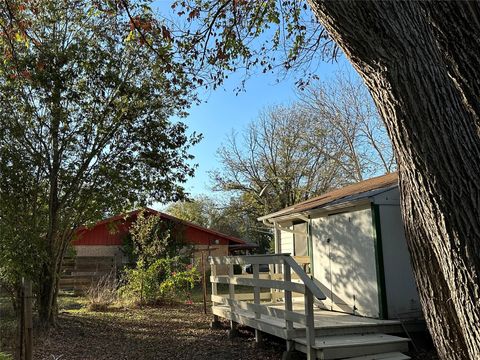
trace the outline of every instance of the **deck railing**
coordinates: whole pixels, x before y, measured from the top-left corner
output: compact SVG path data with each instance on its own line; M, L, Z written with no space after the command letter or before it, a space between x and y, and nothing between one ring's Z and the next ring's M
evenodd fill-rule
M306 331L307 359L315 359L313 346L315 342L314 313L314 297L320 300L326 299L326 297L304 270L289 254L268 255L231 256L225 257L210 257L212 293L212 306L223 305L229 306L232 320L236 316L240 316L246 310L254 313L255 320L261 320L263 316L269 316L285 322L285 337L287 341L287 351L293 350L294 323L304 324ZM293 296L296 292L304 295L304 313L293 312ZM234 275L234 265L253 265L253 275ZM253 287L253 299L246 294L236 294L235 287L239 285ZM263 305L261 300L270 300L269 305L277 303L279 296L283 297L284 308L268 306L264 301ZM218 284L228 284L228 295L218 295ZM228 275L217 275L217 269L219 265L228 267ZM266 274L259 272L260 265L269 265L270 273ZM270 289L270 296L264 296L260 289ZM262 334L257 326L255 329L257 340ZM283 292L280 296L275 290ZM273 274L274 268L278 272Z

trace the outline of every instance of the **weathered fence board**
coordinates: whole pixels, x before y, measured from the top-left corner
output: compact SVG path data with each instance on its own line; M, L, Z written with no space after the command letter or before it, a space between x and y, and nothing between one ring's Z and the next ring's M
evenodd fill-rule
M75 292L83 292L97 282L103 277L112 274L116 274L117 266L114 257L76 257L74 258L65 258L62 264L62 271L59 283L60 290L72 290Z

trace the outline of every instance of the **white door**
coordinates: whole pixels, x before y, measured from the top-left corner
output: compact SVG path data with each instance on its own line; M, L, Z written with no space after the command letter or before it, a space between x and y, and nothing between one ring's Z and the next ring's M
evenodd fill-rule
M323 304L333 310L366 316L379 317L379 305L374 238L371 210L367 209L359 210L336 214L317 219L312 224L312 228L314 255L314 276L327 290L329 299Z

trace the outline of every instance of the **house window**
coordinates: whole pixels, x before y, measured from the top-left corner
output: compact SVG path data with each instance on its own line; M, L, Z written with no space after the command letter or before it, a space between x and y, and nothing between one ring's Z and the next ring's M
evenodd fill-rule
M293 227L295 232L294 235L294 255L297 256L307 256L308 254L307 235L307 223L303 222L302 223L294 224ZM304 234L299 234L302 233Z

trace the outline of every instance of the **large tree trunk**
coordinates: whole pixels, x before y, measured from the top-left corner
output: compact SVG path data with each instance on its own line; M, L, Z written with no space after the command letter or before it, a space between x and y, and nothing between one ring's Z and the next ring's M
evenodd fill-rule
M55 325L56 316L55 307L55 286L56 282L55 280L56 274L51 264L44 263L42 268L42 272L40 276L39 283L39 288L37 297L39 318L41 324L43 328L48 328Z
M480 27L478 2L465 3L333 1L309 0L316 15L365 81L383 118L394 147L399 166L403 217L414 270L426 320L440 356L444 359L480 359L480 162L479 99L480 69L478 56Z

